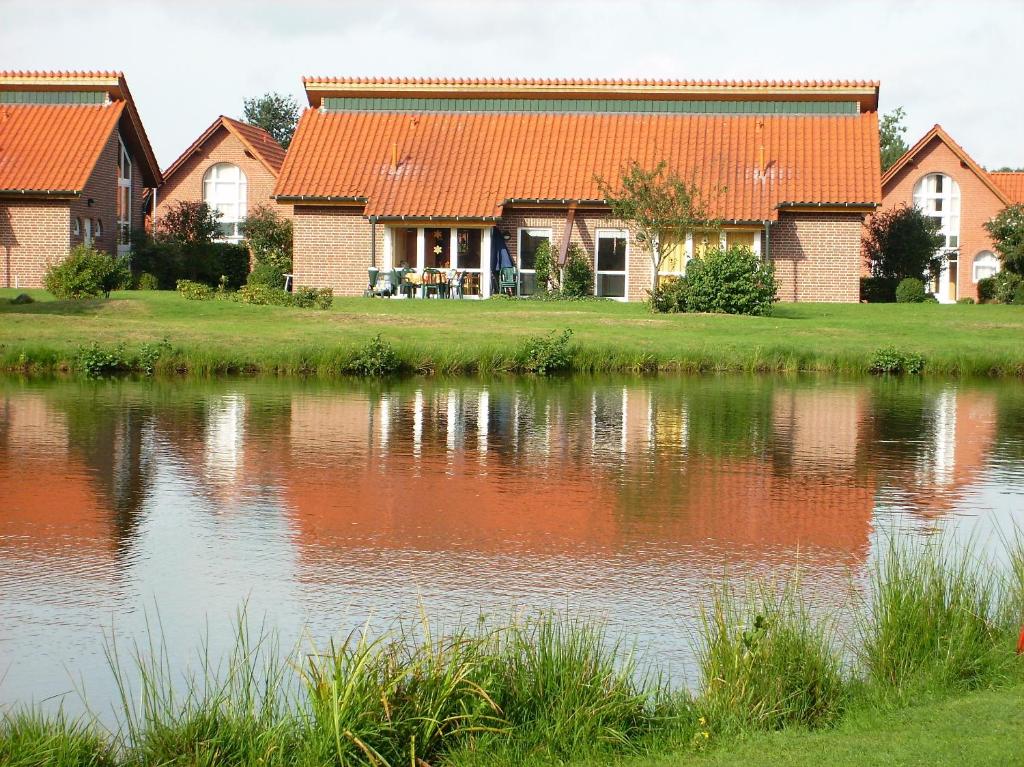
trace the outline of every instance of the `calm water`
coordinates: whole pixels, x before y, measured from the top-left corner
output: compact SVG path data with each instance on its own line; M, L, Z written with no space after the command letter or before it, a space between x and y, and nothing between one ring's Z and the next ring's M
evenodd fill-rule
M709 583L750 574L775 576L799 566L812 599L827 607L842 604L883 536L893 529L923 536L948 527L989 540L993 530L1024 521L1024 387L1017 383L967 385L728 378L631 379L536 382L414 381L389 386L263 382L46 384L0 380L0 703L41 701L81 687L99 710L114 692L104 658L105 637L138 638L158 616L175 659L197 646L205 632L215 653L230 643L231 620L241 604L292 640L304 629L321 639L371 620L381 627L423 605L429 615L449 621L553 606L603 617L638 640L644 653L680 679L691 671L690 632Z

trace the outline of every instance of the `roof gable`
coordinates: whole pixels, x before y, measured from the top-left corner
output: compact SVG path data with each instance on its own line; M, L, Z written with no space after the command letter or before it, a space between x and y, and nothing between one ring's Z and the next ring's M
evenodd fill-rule
M284 161L285 151L268 132L259 127L250 125L221 115L163 172L164 182L171 178L193 154L201 149L218 131L223 129L240 141L245 149L256 159L276 178Z
M792 116L665 114L575 114L336 112L308 109L300 120L275 190L276 197L293 201L338 200L366 201L364 214L380 216L494 218L508 202L602 202L597 175L614 182L630 159L652 166L663 159L683 178L693 178L708 200L712 215L731 221L775 220L780 204L875 206L881 201L877 114Z
M939 124L935 124L924 136L892 165L883 175L881 181L883 191L904 168L934 140L938 140L945 145L957 156L961 163L979 178L1004 205L1008 205L1009 201L1005 193L994 182L990 174L974 161L960 145L952 139L946 131Z
M0 71L0 91L11 93L106 93L106 103L120 104L118 127L121 136L136 162L146 186L155 187L160 181L159 167L123 74L119 72L97 71L75 72ZM48 113L49 119L40 119L31 126L39 135L23 139L25 146L59 145L61 135L74 130L75 112L53 112ZM7 104L0 107L9 111L30 106L55 109L58 105L36 104ZM79 103L59 104L70 109L96 108L95 104ZM49 180L45 175L31 181L35 188L45 187ZM45 166L46 162L37 162L30 156L21 161L39 169ZM98 154L91 159L90 169L98 158ZM23 122L22 127L27 128L28 124Z

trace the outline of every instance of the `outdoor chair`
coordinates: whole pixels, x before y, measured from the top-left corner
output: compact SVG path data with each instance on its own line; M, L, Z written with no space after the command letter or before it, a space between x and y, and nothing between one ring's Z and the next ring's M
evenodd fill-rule
M500 293L505 293L509 295L515 295L517 291L518 276L515 267L503 267L500 271L498 285Z
M374 267L370 267L368 270L368 280L367 287L364 291L364 297L372 296L376 294L376 288L379 277L379 271ZM288 289L290 275L284 275L285 279L285 290Z
M456 272L448 278L448 297L453 298L462 299L464 295L464 287L466 272Z
M447 286L442 273L436 269L429 268L424 270L423 275L423 281L421 289L421 296L424 298L429 298L432 292L436 297L442 297L444 288Z

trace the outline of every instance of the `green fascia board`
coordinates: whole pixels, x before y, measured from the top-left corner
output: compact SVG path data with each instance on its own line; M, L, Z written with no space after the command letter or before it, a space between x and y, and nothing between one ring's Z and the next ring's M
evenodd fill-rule
M325 111L383 112L520 113L616 113L639 114L835 114L859 114L859 105L852 101L730 101L642 99L512 99L386 97L328 97L323 99L322 106Z

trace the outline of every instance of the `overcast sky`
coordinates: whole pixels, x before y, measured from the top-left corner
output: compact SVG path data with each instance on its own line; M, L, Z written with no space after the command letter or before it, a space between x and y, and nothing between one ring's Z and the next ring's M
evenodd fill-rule
M1021 60L1024 43L1024 0L841 2L651 2L448 0L391 3L380 0L281 3L221 1L215 2L62 2L0 0L0 69L112 69L124 71L162 168L168 166L217 115L241 116L243 98L272 90L294 94L303 106L302 75L483 76L788 79L880 79L882 111L905 107L910 145L937 121L980 163L990 168L1006 165L1024 167L1024 87Z

